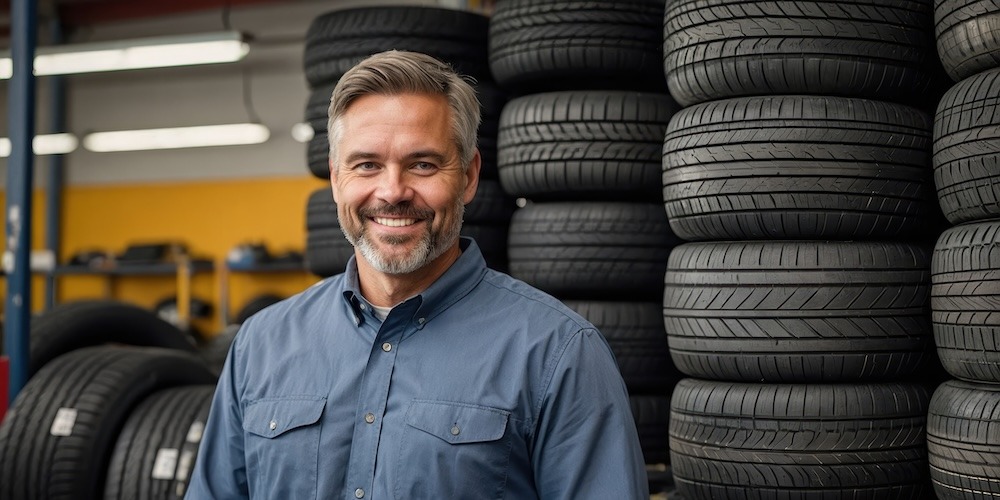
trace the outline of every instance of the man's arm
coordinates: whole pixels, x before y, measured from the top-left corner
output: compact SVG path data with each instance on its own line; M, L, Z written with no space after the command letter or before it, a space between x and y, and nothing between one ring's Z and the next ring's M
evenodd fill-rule
M649 499L645 466L626 390L612 352L603 338L596 330L588 329L580 332L569 341L556 365L546 390L535 427L536 431L532 456L536 486L540 498L545 500L568 499Z
M236 499L249 498L245 464L242 410L237 387L235 374L243 372L237 369L242 363L242 358L237 354L237 339L227 357L212 403L207 423L185 499L190 500L223 499Z

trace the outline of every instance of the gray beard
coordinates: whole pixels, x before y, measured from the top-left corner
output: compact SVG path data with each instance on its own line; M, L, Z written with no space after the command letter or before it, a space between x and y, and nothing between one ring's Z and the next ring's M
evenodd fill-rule
M348 241L358 250L361 255L376 271L386 274L407 274L418 270L442 255L459 238L465 207L460 198L456 203L455 210L458 216L452 227L444 228L443 232L436 234L429 230L422 235L417 245L411 253L399 259L391 260L380 253L363 225L361 230L357 237L349 233L341 226L342 231ZM406 239L387 237L381 242L393 245L405 243Z

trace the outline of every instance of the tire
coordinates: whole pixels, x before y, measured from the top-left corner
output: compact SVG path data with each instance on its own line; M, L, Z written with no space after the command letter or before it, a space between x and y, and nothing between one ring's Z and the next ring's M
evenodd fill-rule
M665 85L660 67L662 35L659 26L664 4L663 0L505 0L496 4L489 29L489 61L493 75L501 86L523 93L531 93L549 90L609 89L652 90L664 91Z
M604 336L615 355L619 369L631 394L659 394L668 393L675 383L684 376L673 366L667 344L660 304L656 302L623 302L566 300L565 304L595 325Z
M667 124L678 107L667 95L620 91L569 91L529 95L510 101L501 116L498 140L498 166L503 189L510 194L539 201L569 199L636 201L660 201L660 155Z
M962 81L946 92L939 103L934 122L933 165L934 177L941 209L952 224L1000 217L1000 70L995 68Z
M321 277L331 277L344 271L349 260L354 254L354 248L347 240L339 228L326 228L308 231L306 244L305 261L306 268L312 273Z
M984 71L1000 67L1000 0L935 0L935 32L938 55L948 75L956 82Z
M313 89L338 81L342 75L367 56L391 49L414 51L425 53L452 65L459 73L478 79L486 79L490 76L488 58L488 41L489 17L467 11L417 6L395 7L366 7L333 11L315 18L307 30L304 54L304 68L307 81Z
M577 298L599 300L655 299L662 293L661 282L670 249L679 242L671 233L663 209L656 204L598 202L559 202L531 204L515 212L510 228L508 250L511 275L560 298L567 299Z
M138 404L125 422L111 456L103 499L108 500L183 500L190 479L215 389L214 385L195 385L160 390L150 395Z
M921 386L902 384L837 385L761 384L714 382L687 379L678 383L672 395L670 423L671 464L678 495L689 500L716 498L805 500L810 499L894 499L903 500L922 499L930 488L926 483L927 465L924 431L929 396Z
M946 231L940 237L933 253L931 300L933 330L938 356L947 372L956 378L978 382L1000 383L1000 313L1000 250L1000 220L959 225Z
M928 457L934 490L940 500L975 500L1000 498L1000 440L1000 433L995 431L1000 424L1000 387L993 385L975 384L957 381L948 381L937 388L930 401L927 426Z
M515 199L506 194L498 181L490 179L480 179L477 192L473 200L465 206L464 219L465 223L482 224L495 224L508 225L517 206Z
M686 240L781 239L883 239L910 236L926 224L926 217L934 207L929 165L931 124L929 116L911 107L867 100L831 97L776 96L731 99L692 106L677 113L671 121L663 145L662 195L673 232Z
M331 99L335 84L328 84L311 90L305 111L305 121L310 124L314 132L321 132L326 133L328 129L328 116Z
M762 241L758 242L695 243L678 246L671 254L665 278L663 312L671 355L678 370L691 376L708 379L755 382L843 382L880 380L905 377L921 366L930 343L931 329L926 317L929 289L929 253L917 246L891 243Z
M84 300L57 305L32 320L30 327L30 351L29 372L34 374L50 361L65 353L85 347L112 343L139 346L160 347L192 352L197 348L194 339L158 316L155 312L133 305L120 302L100 300Z
M334 201L332 191L328 186L314 190L307 199L306 216L306 229L309 231L320 229L336 228L339 230L339 224L337 206Z
M646 464L664 464L669 463L669 437L670 391L666 390L662 395L629 395L630 408L637 428L640 444Z
M211 338L199 349L199 354L211 371L218 376L223 372L224 365L232 344L239 330L241 325L237 324L229 324L222 331Z
M326 180L330 179L329 150L329 140L326 131L314 131L314 135L309 141L307 145L307 165L311 174L317 178Z
M132 408L147 395L161 389L183 385L214 384L215 378L200 359L189 353L171 349L107 346L78 349L63 355L44 366L25 386L18 395L0 428L0 498L26 500L74 500L82 498L99 498L103 490L109 458L118 433Z
M859 2L788 0L768 2L747 2L743 0L678 0L669 2L664 17L664 69L670 93L684 106L724 98L755 95L793 94L849 96L889 101L919 102L932 82L932 75L928 70L936 59L930 32L933 15L930 0L870 0Z

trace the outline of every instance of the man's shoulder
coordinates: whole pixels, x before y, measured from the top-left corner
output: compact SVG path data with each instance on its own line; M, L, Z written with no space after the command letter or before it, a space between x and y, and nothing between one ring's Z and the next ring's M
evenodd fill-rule
M496 294L500 296L499 303L503 303L512 310L518 312L518 316L535 321L546 320L562 324L573 331L590 328L594 328L591 323L558 299L547 293L523 281L498 271L489 270L482 281L489 289L491 294Z
M337 275L321 280L302 291L263 309L247 320L247 330L271 330L268 327L290 322L295 322L301 324L303 320L307 321L319 315L325 315L332 311L339 295L338 291L342 289L343 275Z

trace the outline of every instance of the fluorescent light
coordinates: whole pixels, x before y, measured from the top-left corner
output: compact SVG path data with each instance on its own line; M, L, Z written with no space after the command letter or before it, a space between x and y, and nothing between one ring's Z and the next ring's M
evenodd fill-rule
M90 133L83 138L84 149L95 152L134 151L143 150L188 148L215 146L258 144L266 141L269 137L269 130L261 124L242 123L236 124L118 131Z
M307 123L297 123L291 127L291 135L296 142L307 143L313 138L315 133L311 125Z
M57 134L38 135L33 138L32 145L33 151L35 155L47 155L66 154L75 150L78 146L78 140L75 135L67 133ZM11 150L11 143L9 138L4 137L0 139L0 157L9 157Z
M38 76L98 72L234 62L244 58L250 49L240 33L235 31L226 32L160 37L44 47L37 50L34 62L34 74ZM0 54L0 79L9 79L13 73L9 50Z

